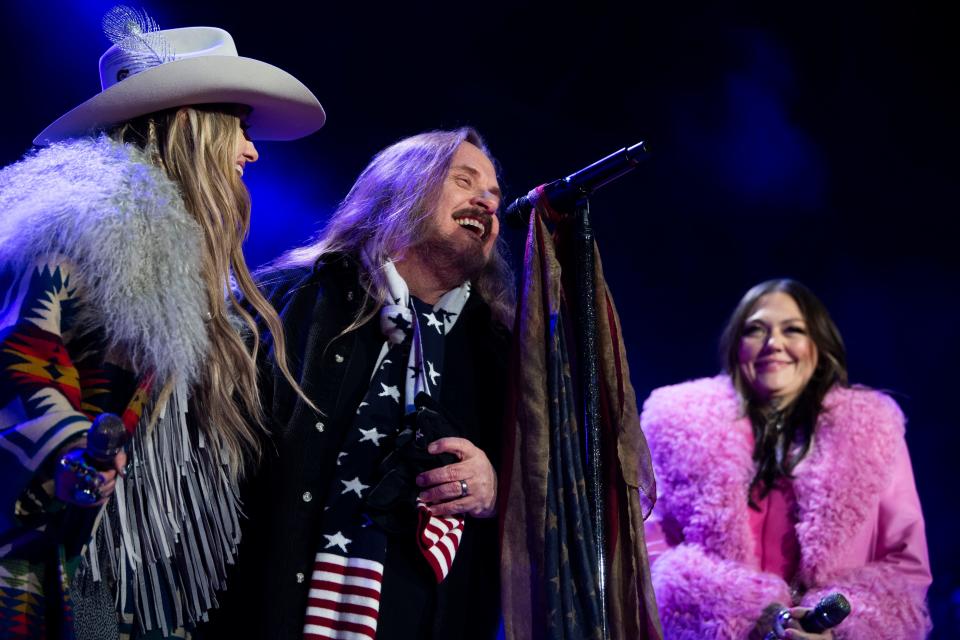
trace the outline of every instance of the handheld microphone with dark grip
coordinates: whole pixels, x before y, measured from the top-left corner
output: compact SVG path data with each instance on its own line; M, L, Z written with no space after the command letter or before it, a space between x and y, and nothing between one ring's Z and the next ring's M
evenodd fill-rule
M117 415L110 413L102 413L95 419L87 433L87 445L84 453L91 465L100 470L108 470L113 468L114 459L126 443L128 435L125 425Z
M849 601L841 593L837 592L828 595L821 599L812 611L797 621L805 632L820 633L839 624L850 614L851 608Z
M72 495L74 503L83 506L91 506L97 504L103 497L100 491L104 479L99 472L113 470L115 458L127 441L128 435L122 420L114 414L104 413L95 419L87 433L86 449L69 451L60 460L61 467L71 472L74 476Z

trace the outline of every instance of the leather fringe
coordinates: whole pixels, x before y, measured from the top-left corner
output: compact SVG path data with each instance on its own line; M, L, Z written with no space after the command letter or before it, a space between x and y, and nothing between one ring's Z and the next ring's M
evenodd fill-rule
M153 428L147 427L147 411L131 442L126 478L118 477L115 494L100 518L84 556L94 581L113 584L118 612L133 612L142 633L159 628L165 637L179 628L188 628L207 619L207 612L218 605L216 592L226 587L227 566L234 563L240 536L238 495L235 484L230 480L225 452L209 443L202 434L187 427L187 388L178 384Z

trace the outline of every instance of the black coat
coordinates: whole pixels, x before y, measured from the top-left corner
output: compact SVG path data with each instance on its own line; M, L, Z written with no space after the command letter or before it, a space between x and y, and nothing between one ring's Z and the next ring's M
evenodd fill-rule
M288 361L294 376L322 414L318 414L299 398L280 373L272 357L272 339L264 329L262 342L269 355L262 359L260 380L269 436L265 441L263 459L242 490L246 518L238 562L219 609L199 635L206 638L232 637L286 639L302 638L311 569L320 543L320 519L342 440L366 391L383 340L377 316L360 328L341 335L356 317L364 296L354 261L342 257L313 267L274 273L263 280L267 296L279 312L287 340ZM384 577L378 638L493 638L499 619L499 557L496 519L468 519L457 557L447 578L436 587L423 558L414 558L413 536L402 546L391 537L386 564L392 569ZM440 404L465 431L465 437L484 450L496 469L499 457L509 339L508 331L492 320L489 307L475 293L469 300L446 341Z

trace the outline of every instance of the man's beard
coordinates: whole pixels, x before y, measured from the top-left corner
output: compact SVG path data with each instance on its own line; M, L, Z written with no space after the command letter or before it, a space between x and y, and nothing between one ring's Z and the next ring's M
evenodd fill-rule
M451 289L456 287L469 280L474 280L483 270L490 259L484 255L484 244L468 238L457 239L439 235L435 228L431 228L427 238L414 248L420 255L423 262L429 264L438 278ZM454 233L465 233L459 230Z

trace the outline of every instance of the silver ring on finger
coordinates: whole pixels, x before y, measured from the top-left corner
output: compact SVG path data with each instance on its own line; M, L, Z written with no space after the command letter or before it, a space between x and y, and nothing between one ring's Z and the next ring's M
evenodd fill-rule
M465 497L469 495L468 485L465 479L459 480L460 485L461 493L460 497Z
M76 475L73 495L74 500L79 504L84 505L91 505L95 504L103 498L102 489L104 482L102 476L98 473L79 473Z
M787 623L793 618L788 609L782 608L777 614L774 620L773 628L773 632L777 638L783 638L785 633Z
M102 497L101 490L104 480L98 470L81 457L75 457L66 454L59 462L60 466L73 474L73 485L72 498L77 504L88 506L97 503Z

